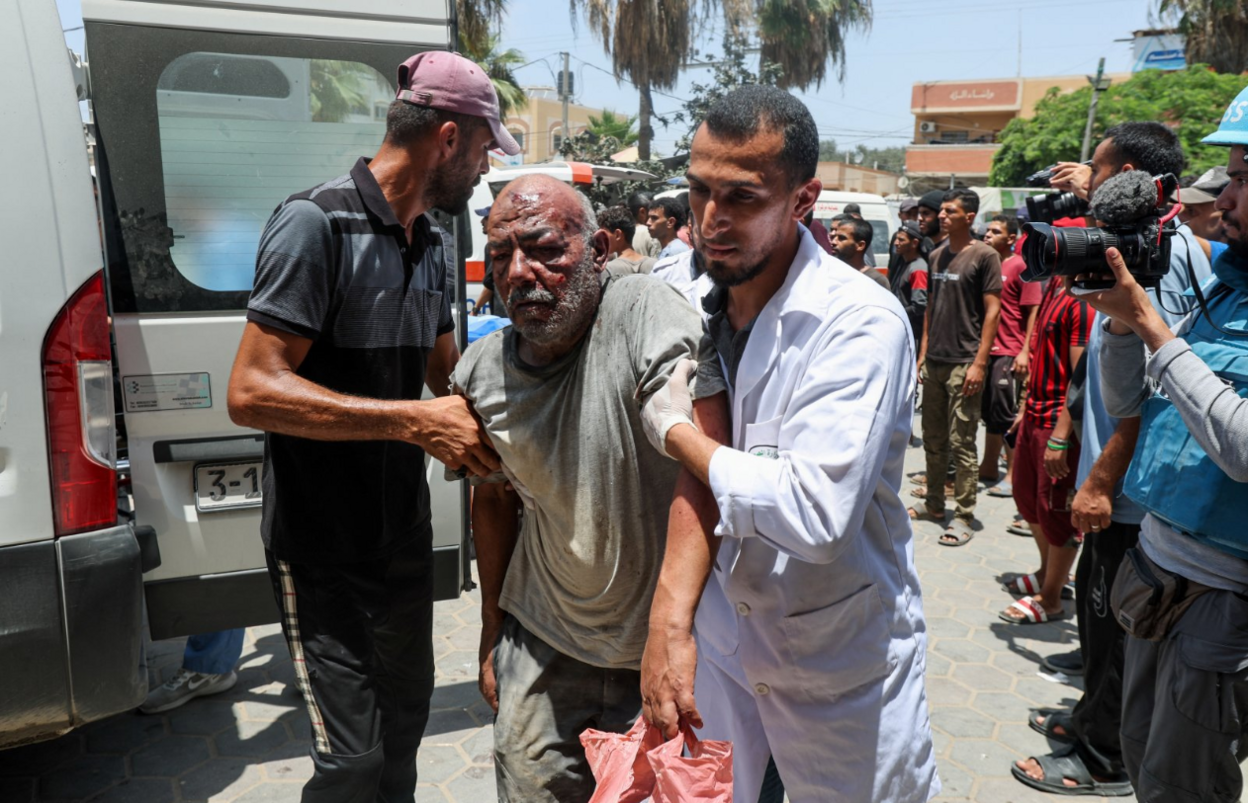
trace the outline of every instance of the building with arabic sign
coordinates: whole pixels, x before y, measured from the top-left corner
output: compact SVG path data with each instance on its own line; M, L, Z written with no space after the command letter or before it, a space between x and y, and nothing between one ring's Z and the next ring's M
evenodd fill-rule
M1005 125L1016 117L1031 118L1037 104L1052 86L1065 93L1087 86L1089 80L1083 75L1053 77L992 79L973 81L941 81L913 84L911 106L915 119L913 144L907 146L906 173L910 180L909 192L950 186L950 180L961 186L986 185L993 155L999 147L998 138ZM1126 80L1128 74L1109 74L1114 81Z

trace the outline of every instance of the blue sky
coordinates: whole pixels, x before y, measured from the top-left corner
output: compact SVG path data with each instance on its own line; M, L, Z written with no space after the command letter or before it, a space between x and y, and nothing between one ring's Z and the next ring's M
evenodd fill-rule
M832 81L801 95L813 113L823 138L835 138L842 147L864 143L870 146L900 145L910 140L913 123L909 108L911 85L917 81L1012 77L1019 73L1019 22L1023 31L1021 66L1024 77L1094 73L1098 57L1106 56L1108 72L1129 70L1130 43L1113 41L1129 37L1132 30L1152 27L1153 0L996 0L875 0L875 21L869 32L854 34L848 42L845 84ZM574 32L567 0L512 0L502 32L502 46L519 48L532 63L518 72L522 83L553 85L562 50L570 53L577 80L576 102L635 114L638 102L637 91L626 82L618 84L610 74L611 61L581 19ZM654 98L658 113L676 111L693 82L709 78L708 68L688 69L676 88ZM56 0L66 29L81 25L80 0ZM674 126L665 130L656 125L656 150L667 155L683 132ZM717 52L722 34L721 25L707 25L699 45L704 52ZM81 31L66 33L71 47L82 50Z

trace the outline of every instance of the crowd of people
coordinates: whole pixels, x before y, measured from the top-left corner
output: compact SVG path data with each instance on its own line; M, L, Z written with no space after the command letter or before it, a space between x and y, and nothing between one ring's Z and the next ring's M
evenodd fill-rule
M1015 215L979 216L980 198L968 189L937 191L903 203L885 274L871 264L873 230L850 205L825 226L816 220L818 129L804 104L776 87L744 86L715 102L693 136L685 198L634 196L624 205L596 210L583 193L546 176L523 176L500 190L483 216L491 299L512 324L457 352L446 268L453 243L425 214L434 208L461 215L495 148L515 154L488 77L455 54L421 53L402 64L382 146L342 176L283 201L266 227L227 403L233 420L266 432L262 536L283 626L311 723L313 770L303 801L412 801L433 683L431 541L426 455L473 481L471 518L482 594L479 690L492 709L497 793L501 801L588 801L596 785L580 736L587 728L625 733L644 718L648 745L686 733L733 743L734 800L926 802L940 792L924 682L927 638L914 550L915 519L940 522L939 544L965 549L985 534L975 512L979 490L1013 498L1038 559L1001 582L1019 598L999 614L1012 627L1062 619L1072 571L1081 649L1048 661L1087 680L1073 712L1030 712L1030 725L1066 747L1015 765L1020 782L1061 794L1136 794L1141 801L1238 801L1248 664L1248 337L1248 264L1248 126L1229 112L1206 141L1230 147L1228 167L1183 182L1184 217L1170 241L1172 267L1151 296L1112 247L1088 275L1027 282ZM1186 161L1175 133L1158 122L1135 122L1109 129L1089 165L1060 163L1053 186L1092 200L1105 182L1126 171L1181 174ZM927 470L905 483L917 405ZM185 681L148 707L175 705Z

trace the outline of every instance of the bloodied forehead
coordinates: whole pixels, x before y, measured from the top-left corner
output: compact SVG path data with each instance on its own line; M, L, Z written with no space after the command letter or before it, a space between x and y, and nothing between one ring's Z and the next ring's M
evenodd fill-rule
M493 205L488 225L491 241L515 237L526 238L539 237L547 233L560 233L566 236L583 232L587 226L592 228L592 209L585 198L570 186L554 178L539 175L518 178L504 187Z

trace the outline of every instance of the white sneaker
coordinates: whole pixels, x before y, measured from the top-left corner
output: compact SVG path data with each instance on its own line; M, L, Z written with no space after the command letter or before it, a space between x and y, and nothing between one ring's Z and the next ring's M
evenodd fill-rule
M194 698L216 694L226 691L233 687L237 681L237 675L234 671L224 674L212 674L193 672L181 667L172 679L150 691L145 701L138 709L141 713L148 714L162 713L182 706Z

